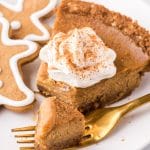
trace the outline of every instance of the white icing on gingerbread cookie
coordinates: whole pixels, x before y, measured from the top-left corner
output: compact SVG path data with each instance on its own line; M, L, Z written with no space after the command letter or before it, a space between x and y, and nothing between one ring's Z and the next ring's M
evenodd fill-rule
M24 0L0 0L0 4L2 4L3 5L9 9L13 10L14 11L19 12L23 10L23 6Z
M37 44L33 42L25 40L13 40L8 37L9 27L9 23L5 18L1 17L0 18L0 23L2 27L1 37L1 41L3 45L10 46L20 46L25 45L27 48L27 50L17 54L11 57L11 59L9 61L10 68L12 72L12 74L20 91L24 93L26 97L26 98L20 101L16 101L4 96L0 94L0 105L8 105L14 107L20 107L27 106L33 103L35 96L34 98L34 93L26 86L22 79L18 66L18 61L24 58L26 58L30 56L31 55L35 54L38 48L37 49Z
M36 42L42 41L46 42L50 38L50 34L43 24L41 23L40 18L44 17L45 16L51 12L56 6L58 0L47 0L48 2L47 6L44 7L44 8L32 13L28 16L31 21L31 22L35 27L36 28L40 30L41 34L37 35L39 34L33 32L32 30L31 33L27 33L24 35L22 36L25 36L20 38L22 38L33 41L38 41ZM11 5L7 2L4 1L6 0L0 0L0 4L7 8L9 12L9 9L13 10L17 12L20 11L20 13L16 14L18 18L19 17L22 18L23 16L19 14L25 10L21 7L25 6L22 4L28 1L26 0L27 1L21 0L17 0L22 2L18 2L18 5L15 7L10 7ZM24 26L22 22L21 21L22 30L26 30L27 29L23 28ZM14 28L15 30L17 26L18 28L19 26L19 25L12 25ZM33 8L34 11L35 7L31 7L31 11L32 9ZM13 18L13 17L10 19L14 19L15 22L15 17ZM37 0L33 1L35 3L36 1ZM32 6L32 2L31 1L31 6ZM25 15L26 15L25 11L24 14ZM25 28L29 28L31 27L27 27ZM21 34L17 35L20 36L20 35ZM16 19L18 19L17 17ZM38 4L38 1L37 2ZM5 17L5 14L4 15ZM21 16L18 16L19 15ZM18 37L17 38L18 40Z
M21 22L17 21L12 21L11 23L11 27L13 30L17 30L21 28Z
M40 36L32 34L26 36L25 39L33 41L39 41L48 40L50 37L50 35L48 31L47 30L40 21L40 18L44 16L53 10L56 6L58 0L50 0L49 4L43 9L34 13L30 16L30 18L34 25L38 27L36 28L39 28L43 34L44 35Z

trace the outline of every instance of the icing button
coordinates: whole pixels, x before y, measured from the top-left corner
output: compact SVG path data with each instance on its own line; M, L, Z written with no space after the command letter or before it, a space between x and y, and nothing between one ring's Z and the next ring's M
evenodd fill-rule
M21 22L19 21L12 21L11 23L11 27L13 30L17 30L21 28Z

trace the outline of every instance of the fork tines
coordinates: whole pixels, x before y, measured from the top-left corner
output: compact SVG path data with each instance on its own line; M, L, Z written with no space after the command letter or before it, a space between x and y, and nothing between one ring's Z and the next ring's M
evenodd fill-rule
M27 127L17 128L10 130L13 132L28 131L35 131L35 126L29 126Z
M29 144L27 145L31 144L30 145L32 144L32 146L30 146L20 147L20 150L32 150L34 149L34 145L35 141L34 142L35 130L35 126L27 126L29 127L16 128L11 130L12 132L17 133L19 133L15 135L15 138L17 138L17 143L22 144ZM27 132L29 133L24 133Z
M34 147L20 147L20 150L34 150Z

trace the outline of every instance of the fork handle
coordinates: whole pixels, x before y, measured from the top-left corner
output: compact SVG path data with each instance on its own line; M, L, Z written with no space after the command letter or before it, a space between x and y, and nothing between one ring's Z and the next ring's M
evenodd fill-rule
M136 100L133 101L119 107L123 112L122 111L123 115L124 115L129 112L144 104L150 102L150 94L148 94L144 96L136 99Z

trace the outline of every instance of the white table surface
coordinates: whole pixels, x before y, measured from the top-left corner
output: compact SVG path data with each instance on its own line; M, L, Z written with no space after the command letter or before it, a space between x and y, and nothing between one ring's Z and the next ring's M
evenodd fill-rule
M147 104L133 112L124 117L120 123L109 136L108 138L97 144L87 148L84 148L84 150L112 150L110 149L119 150L141 150L148 146L150 142L150 104ZM13 128L18 127L26 126L30 125L35 124L35 115L39 106L39 104L42 99L42 97L36 95L38 102L35 108L29 112L20 114L15 113L0 107L0 150L19 150L18 146L14 137L10 130ZM137 20L143 26L148 29L150 29L150 6L147 4L150 4L150 0L145 1L139 0L96 0L96 2L103 4L107 7L114 10L121 12ZM117 105L125 103L145 94L150 93L150 73L147 73L142 79L142 84L141 82L140 87L135 90L131 95L120 102L113 105ZM24 66L23 70L26 78L25 77L26 83L32 88L30 89L36 90L35 79L37 70L40 63L39 60L34 61L34 62ZM146 150L150 150L149 146Z

